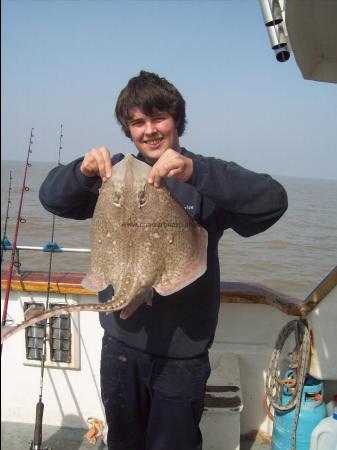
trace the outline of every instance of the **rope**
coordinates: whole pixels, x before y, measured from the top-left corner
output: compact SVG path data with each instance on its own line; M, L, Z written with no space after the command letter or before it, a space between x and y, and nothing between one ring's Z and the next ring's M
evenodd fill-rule
M286 324L281 331L276 342L270 361L265 383L266 393L269 403L275 411L282 412L290 411L295 408L294 420L292 430L292 445L291 450L295 450L296 444L296 431L300 410L302 394L303 389L310 362L311 330L309 323L304 319L296 319ZM282 350L287 340L292 333L294 333L296 342L294 350L290 354L290 367L293 372L293 376L287 380L280 377L279 364ZM292 393L289 401L286 405L282 405L282 392L285 387L288 387Z

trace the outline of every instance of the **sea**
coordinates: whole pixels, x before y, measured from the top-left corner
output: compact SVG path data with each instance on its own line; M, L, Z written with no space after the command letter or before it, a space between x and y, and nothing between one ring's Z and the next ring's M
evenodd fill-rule
M259 283L288 295L304 300L320 282L337 264L337 179L316 179L274 176L288 190L289 208L283 217L268 230L256 236L247 238L241 237L231 230L225 231L219 245L219 256L222 281L229 281ZM39 201L38 196L39 187L48 173L56 164L33 161L28 169L23 197L17 241L17 246L29 246L42 247L51 241L54 226L54 240L60 247L81 249L90 247L89 235L91 220L78 221L56 217L44 210ZM25 162L11 161L2 161L1 174L1 239L5 237L13 243L23 185ZM51 271L85 273L89 270L90 253L53 253L51 263ZM19 250L19 257L16 263L16 270L27 271L48 271L50 260L50 253L41 251ZM4 268L8 267L11 255L11 251L4 251L2 264ZM10 172L12 177L10 191Z

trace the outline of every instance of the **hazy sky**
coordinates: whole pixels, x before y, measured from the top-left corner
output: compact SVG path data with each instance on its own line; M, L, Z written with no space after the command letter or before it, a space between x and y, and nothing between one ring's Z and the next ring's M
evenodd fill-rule
M114 118L114 106L118 95L129 79L143 69L155 72L173 82L183 95L187 103L188 127L180 143L193 152L234 161L253 170L278 175L327 178L337 178L337 85L303 80L293 57L286 63L277 63L270 47L258 0L220 0L216 1L188 0L116 1L52 0L46 1L2 0L2 159L25 160L27 151L30 129L35 128L32 161L57 161L60 124L64 127L62 162L68 162L82 155L93 146L107 145L112 153L134 151L131 141L124 137Z

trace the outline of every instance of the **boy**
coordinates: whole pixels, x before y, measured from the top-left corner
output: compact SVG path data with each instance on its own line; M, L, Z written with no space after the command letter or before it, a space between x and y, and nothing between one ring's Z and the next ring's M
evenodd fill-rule
M185 102L178 90L165 79L142 70L139 75L131 79L120 94L116 106L116 116L126 136L130 138L138 151L137 158L152 165L148 182L157 187L165 180L167 187L193 218L208 231L207 272L193 283L173 295L162 297L155 292L151 306L143 304L131 316L127 310L110 314L100 314L100 322L105 331L102 344L101 365L101 392L108 425L108 445L110 450L202 450L202 438L199 427L204 401L206 382L210 373L208 350L214 338L219 307L219 276L218 243L225 229L231 228L241 235L247 237L264 231L277 221L287 209L287 196L283 187L268 175L254 173L235 164L213 158L196 155L180 146L179 140L185 129ZM112 166L125 156L117 153L112 159L106 146L91 150L83 157L65 166L60 166L52 170L40 188L40 200L44 207L54 214L75 219L84 219L92 217L100 185L110 177ZM99 301L103 302L111 298L114 287L110 286L99 294Z

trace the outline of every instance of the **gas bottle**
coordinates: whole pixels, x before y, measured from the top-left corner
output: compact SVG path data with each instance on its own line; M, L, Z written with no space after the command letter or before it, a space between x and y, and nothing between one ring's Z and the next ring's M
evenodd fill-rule
M297 424L296 437L296 450L309 450L310 446L310 437L313 430L326 416L326 406L323 400L323 393L324 385L323 381L318 380L308 375L303 386L300 410ZM292 430L295 413L295 407L294 409L284 412L280 412L276 410L274 416L274 423L272 439L272 450L291 450L292 446ZM292 392L290 387L283 387L281 400L284 407L289 403ZM293 371L289 370L285 375L285 378L291 378Z
M310 450L337 450L337 407L335 407L334 413L330 416L323 419L314 429L311 435Z

